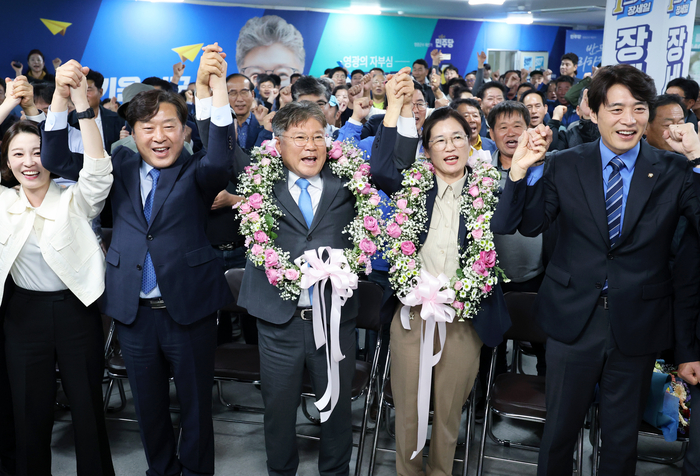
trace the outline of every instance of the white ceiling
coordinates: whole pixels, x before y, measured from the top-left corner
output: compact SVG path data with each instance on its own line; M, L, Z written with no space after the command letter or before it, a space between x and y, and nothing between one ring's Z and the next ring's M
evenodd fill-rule
M604 23L605 0L506 0L502 6L484 5L470 6L466 0L297 0L183 0L189 3L250 6L260 8L305 9L327 11L346 11L351 7L374 7L379 6L384 14L396 15L400 12L405 15L476 20L503 20L509 12L532 12L536 23L542 23L585 28L602 28Z

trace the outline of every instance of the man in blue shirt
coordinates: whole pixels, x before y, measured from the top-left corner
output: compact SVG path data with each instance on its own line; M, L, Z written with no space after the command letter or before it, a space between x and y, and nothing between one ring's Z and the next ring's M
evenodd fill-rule
M601 451L600 472L607 475L630 475L635 473L638 429L647 397L656 353L673 346L673 287L668 264L672 239L680 216L686 216L690 227L700 228L699 175L692 173L700 154L700 140L690 124L672 125L663 137L676 153L654 149L641 139L648 123L650 105L657 94L652 78L628 64L602 68L589 85L588 96L592 119L599 127L602 139L550 155L546 166L533 166L543 157L550 131L541 126L521 137L492 225L494 233L513 233L516 229L526 236L536 236L556 220L560 232L539 293L535 310L540 326L548 335L546 389L547 416L538 463L538 476L571 473L574 445L596 388L599 384L600 422L604 444Z

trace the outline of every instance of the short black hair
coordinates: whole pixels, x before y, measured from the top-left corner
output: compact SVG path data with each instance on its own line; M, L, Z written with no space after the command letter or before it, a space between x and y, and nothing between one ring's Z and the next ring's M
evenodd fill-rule
M422 143L424 147L428 148L433 128L438 123L451 118L456 120L461 126L469 138L471 136L472 132L469 125L464 117L455 110L449 107L442 107L435 110L424 122L422 134Z
M449 105L450 108L457 110L459 105L466 105L474 107L483 115L480 104L476 99L470 98L459 98L452 101Z
M281 80L279 76L274 74L259 74L257 77L257 86L259 87L262 83L267 82L272 82L275 87L279 87L281 84Z
M188 115L188 109L185 101L180 95L168 90L164 90L152 89L154 90L143 91L137 94L130 102L125 114L127 122L133 129L136 122L146 122L153 118L158 112L161 104L166 103L172 104L175 108L179 120L184 128Z
M412 67L416 65L417 64L424 66L427 69L429 69L429 66L427 62L423 59L418 59L413 62Z
M344 74L347 79L348 75L347 71L343 68L339 66L337 67L332 69L329 75L329 77L331 77L337 72L341 72Z
M142 82L142 84L151 85L149 86L159 87L163 90L173 90L170 82L154 76L155 77L151 77L145 78Z
M101 89L103 85L104 81L104 76L100 73L98 71L90 70L86 76L87 81L88 80L92 80L93 81L96 88Z
M503 116L511 116L515 114L521 115L525 122L528 128L530 124L530 115L528 109L521 102L506 100L495 105L489 113L487 122L490 128L494 130L497 119Z
M513 73L517 75L518 79L520 79L521 75L520 76L520 71L516 70L507 70L502 76L504 82L506 81L506 77L510 74Z
M291 90L293 99L297 101L300 96L307 95L317 95L323 97L328 101L330 101L331 91L322 83L317 79L311 76L302 76L292 85Z
M539 96L542 100L543 105L547 105L547 103L546 96L544 92L533 89L524 92L521 96L519 100L520 102L524 103L525 98L531 94L535 94Z
M561 61L568 60L572 61L573 65L577 68L579 60L578 56L574 53L572 52L568 52L570 53L566 53L561 57Z
M484 83L478 91L476 96L483 100L484 94L487 90L492 88L496 88L501 90L504 96L508 93L508 88L504 84L497 81L489 81L491 82Z
M619 65L606 66L599 69L597 73L590 82L588 90L588 100L591 110L597 114L601 106L607 104L607 94L609 89L614 85L619 84L627 88L635 99L649 105L653 102L656 97L656 89L654 81L650 76L633 66L626 64L617 64Z
M543 76L543 72L540 70L534 70L529 73L530 78L532 78L534 76Z
M247 75L240 73L232 73L226 77L226 82L231 81L229 80L235 79L240 77L246 80L252 85L253 83Z
M296 79L294 78L299 78L303 75L299 73L293 73L290 77L290 81Z
M492 68L490 64L488 63L484 63L483 68L485 70L491 70Z
M672 104L676 104L680 106L683 112L684 118L687 110L684 103L682 98L678 95L674 94L663 94L656 97L654 101L650 104L649 111L649 123L653 122L656 116L658 107L661 107Z
M471 88L464 86L457 89L454 94L455 94L456 97L462 96L460 95L465 92L469 92L470 94L474 95Z
M449 64L443 69L443 73L448 72L446 71L451 70L454 71L459 77L459 71L457 67L451 64Z
M365 75L364 71L360 69L356 69L352 71L350 75L351 79L355 74L361 74L363 76Z
M369 71L370 75L373 71L377 71L381 72L384 76L386 74L384 70L382 68L376 67L374 68L373 68Z
M678 87L684 91L685 99L691 99L697 101L700 91L700 87L696 81L689 79L680 77L672 80L666 85L666 91L670 87Z
M554 81L557 85L563 82L569 83L571 85L575 84L574 83L574 79L570 76L566 75L561 75Z
M40 98L48 104L51 104L53 96L55 89L55 84L53 83L41 81L42 82L36 82L32 84L35 98Z
M465 74L465 77L471 74L475 75L478 73L476 72L478 71L474 70L472 71L471 71Z
M463 79L460 77L450 79L447 83L446 86L448 93L453 87L464 88L468 88L467 82Z

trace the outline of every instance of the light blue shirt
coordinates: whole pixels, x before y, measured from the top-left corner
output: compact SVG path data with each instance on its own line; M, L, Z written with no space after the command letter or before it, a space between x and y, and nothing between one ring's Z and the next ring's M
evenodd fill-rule
M145 207L146 199L152 188L153 184L152 178L149 174L153 167L142 160L139 171L140 177L140 188L142 207ZM140 290L140 298L149 299L161 297L161 293L158 285L156 281L156 287L147 294Z

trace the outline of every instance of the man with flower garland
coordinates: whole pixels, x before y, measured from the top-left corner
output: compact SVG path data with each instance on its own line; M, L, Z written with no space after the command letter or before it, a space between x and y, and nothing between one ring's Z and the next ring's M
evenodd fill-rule
M496 275L496 257L488 224L489 207L495 207L496 169L488 163L470 156L470 134L474 133L463 115L450 108L437 108L423 126L423 147L431 165L416 160L415 149L398 147L396 143L417 141L413 84L405 67L387 83L388 109L374 142L370 159L373 178L383 191L394 198L397 211L386 229L391 250L386 255L393 268L390 279L405 306L397 306L391 326L392 380L396 410L396 472L401 476L429 474L443 476L451 474L462 409L477 374L482 342L490 346L498 345L511 323ZM433 425L427 471L423 470L422 450L427 426L431 385L434 403ZM422 282L421 287L439 284L436 302L421 305L412 300L417 292L416 281ZM438 346L431 349L434 329L441 355L437 364L431 363ZM463 255L472 253L479 257L469 270ZM429 312L431 308L452 317L439 320ZM411 167L406 175L400 174L406 163Z
M700 141L691 124L671 125L663 137L675 153L654 149L641 140L648 123L650 105L657 93L652 78L632 66L621 64L600 69L587 90L592 120L599 126L601 140L549 155L546 167L537 164L545 153L532 153L532 142L551 138L551 131L541 125L521 136L492 226L496 233L520 232L526 236L537 236L556 219L559 235L535 304L538 322L549 337L546 347L547 368L546 383L547 418L539 454L538 476L571 474L574 445L598 383L601 429L603 442L599 473L607 475L633 475L636 467L637 434L649 389L656 353L673 346L673 288L669 259L672 239L681 214L696 231L700 226L699 175Z

